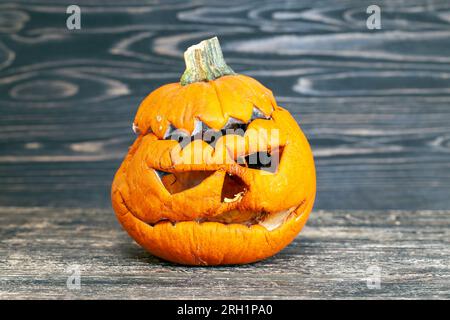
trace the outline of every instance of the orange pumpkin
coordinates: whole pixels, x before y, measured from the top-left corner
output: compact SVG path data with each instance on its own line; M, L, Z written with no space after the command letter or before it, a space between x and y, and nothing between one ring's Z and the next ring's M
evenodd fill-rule
M212 38L189 48L185 53L186 70L179 83L166 84L151 93L141 102L132 127L138 135L116 175L112 187L112 203L118 219L124 228L135 241L158 257L181 264L196 265L242 264L257 261L273 255L290 243L303 227L313 206L316 189L314 160L307 139L289 112L278 106L270 90L251 77L236 74L224 61L217 38Z

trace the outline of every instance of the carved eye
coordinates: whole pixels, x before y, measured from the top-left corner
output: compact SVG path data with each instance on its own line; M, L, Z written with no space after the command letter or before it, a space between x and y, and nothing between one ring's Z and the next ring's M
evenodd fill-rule
M214 171L199 171L177 172L172 173L154 169L155 173L159 178L161 182L169 193L174 194L193 188L198 185L214 173Z
M214 147L216 143L220 137L229 134L238 134L243 136L247 128L247 124L233 117L229 117L227 122L221 130L216 130L211 128L207 125L201 121L197 120L196 119L194 129L190 137L190 141L201 139L207 143Z
M268 151L256 152L239 158L238 161L239 164L247 167L252 169L263 170L268 172L275 173L278 169L282 154L283 151L282 148L276 148L270 152Z
M272 159L270 152L258 152L245 156L246 163L249 168L257 169L261 169L269 167L271 165Z

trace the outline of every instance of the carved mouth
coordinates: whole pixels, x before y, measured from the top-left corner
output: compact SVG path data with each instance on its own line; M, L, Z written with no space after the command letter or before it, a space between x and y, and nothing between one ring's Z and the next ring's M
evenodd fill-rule
M224 224L231 224L236 223L245 225L250 226L255 225L259 225L263 227L269 231L272 231L278 228L294 215L293 213L297 207L291 207L291 208L277 212L273 213L261 212L245 212L237 210L233 210L211 218L198 220L197 222L218 222Z
M197 223L210 222L216 222L224 224L240 224L248 226L259 225L270 231L274 230L279 227L287 220L292 217L294 212L299 206L276 212L270 213L263 211L244 211L236 209L231 210L212 217L204 218L193 220ZM155 169L155 172L166 189L169 193L174 194L179 193L191 188L195 187L212 175L216 171L198 171L176 172L166 172ZM226 173L222 184L221 203L231 203L240 201L245 195L248 189L247 185L237 176L229 173ZM162 220L149 225L154 226L159 223L168 222L168 220ZM179 221L169 221L174 225Z
M237 210L231 210L220 215L208 218L197 219L193 221L199 224L209 222L217 222L225 225L238 224L250 227L254 225L258 225L263 227L269 231L272 231L283 225L285 222L293 217L295 210L299 207L292 207L289 209L274 213L258 212L244 212ZM187 222L185 221L179 221L161 220L155 223L145 223L153 227L161 223L171 223L174 227L179 222Z

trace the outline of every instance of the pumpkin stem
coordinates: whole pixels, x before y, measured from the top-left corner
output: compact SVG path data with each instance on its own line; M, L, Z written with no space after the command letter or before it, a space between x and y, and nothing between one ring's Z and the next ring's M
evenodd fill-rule
M198 44L191 46L184 52L184 56L186 67L186 69L180 80L182 86L196 82L213 80L225 75L232 75L236 73L227 65L223 57L222 51L217 36L210 39L202 41Z

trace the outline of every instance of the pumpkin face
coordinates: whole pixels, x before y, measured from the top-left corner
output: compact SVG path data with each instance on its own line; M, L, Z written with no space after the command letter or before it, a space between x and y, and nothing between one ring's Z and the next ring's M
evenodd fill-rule
M292 116L285 110L277 105L271 91L252 78L234 73L223 60L217 38L212 38L188 49L185 54L187 69L180 82L162 86L145 98L139 108L132 127L138 135L116 175L112 187L112 203L118 219L125 229L139 244L158 257L177 263L197 265L240 264L260 260L275 254L292 241L304 225L313 206L316 186L314 162L308 142Z

